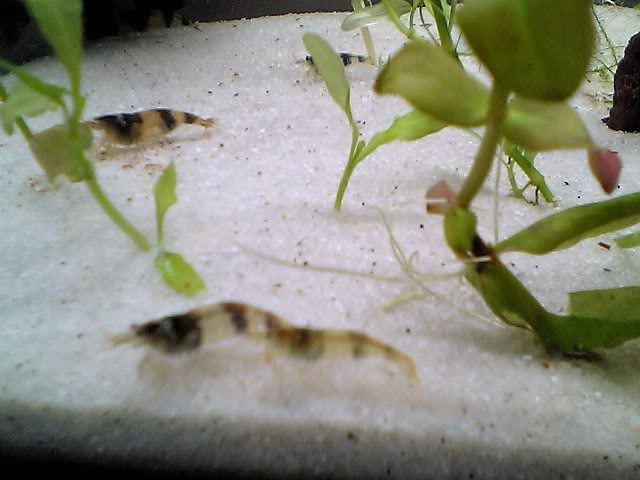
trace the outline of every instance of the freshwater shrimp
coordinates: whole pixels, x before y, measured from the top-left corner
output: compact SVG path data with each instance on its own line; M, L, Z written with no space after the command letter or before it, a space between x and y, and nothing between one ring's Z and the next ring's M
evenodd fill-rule
M346 357L359 358L367 356L380 356L398 365L409 378L416 380L416 368L412 358L391 346L362 333L348 330L316 329L293 326L283 319L268 311L242 303L224 302L197 308L187 312L139 324L133 324L131 332L115 336L112 340L115 345L126 343L145 344L168 354L191 352L210 344L235 335L241 335L268 343L281 353L312 361L324 357Z
M93 130L102 131L104 135L99 149L107 150L114 145L129 147L149 143L160 139L180 126L186 124L197 125L206 128L213 127L217 123L215 119L209 118L202 118L192 113L168 109L159 108L130 113L124 113L110 114L97 117L84 123Z

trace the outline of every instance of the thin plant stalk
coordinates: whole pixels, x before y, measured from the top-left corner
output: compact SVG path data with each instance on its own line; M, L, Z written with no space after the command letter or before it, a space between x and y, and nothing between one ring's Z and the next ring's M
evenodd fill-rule
M143 251L147 251L151 249L151 246L142 234L125 219L109 200L101 188L94 176L93 176L85 181L93 197L103 210L116 225L124 233Z
M509 91L503 88L499 84L494 84L491 95L489 112L483 139L471 169L458 195L458 206L467 209L483 185L492 166L497 147L501 139L501 127L505 116Z
M376 66L378 65L378 60L373 41L368 27L362 27L360 30L362 35L365 46L366 51L371 63ZM355 11L365 8L364 0L352 0L352 5Z

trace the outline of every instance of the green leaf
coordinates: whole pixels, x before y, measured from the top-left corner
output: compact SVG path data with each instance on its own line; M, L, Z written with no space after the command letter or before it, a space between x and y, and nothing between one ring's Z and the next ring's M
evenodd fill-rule
M393 94L401 96L417 109L443 122L464 127L473 127L483 125L488 114L489 102L489 91L481 82L467 74L459 64L442 49L433 44L422 41L412 41L400 50L386 65L377 79L374 88L379 94Z
M545 102L516 97L508 106L507 115L502 127L502 132L510 141L527 149L539 152L564 149L589 149L593 144L591 138L581 119L572 107L567 102Z
M58 125L33 135L29 141L29 146L36 160L44 171L50 184L60 173L72 181L76 182L91 178L92 172L85 167L81 159L76 157L75 141L66 125ZM78 138L80 150L86 150L92 145L92 134L90 129L84 125L78 125Z
M22 68L4 60L0 59L0 68L8 71L33 90L39 93L60 105L64 104L63 96L70 93L68 90L61 87L44 82L37 77Z
M636 286L626 287L598 290L582 291L569 293L569 312L574 315L588 317L617 318L615 317L634 319L640 321L640 287Z
M33 89L19 81L15 86L7 100L4 104L0 105L0 119L2 123L3 130L9 135L13 134L14 121L22 116L33 117L58 108L59 104L55 102L48 97Z
M453 207L446 210L444 221L444 230L445 238L450 248L455 252L467 252L471 251L474 238L476 234L477 219L474 213L464 208L457 207Z
M205 288L204 282L194 269L184 259L181 255L171 252L164 251L159 253L155 260L155 267L162 275L164 282L179 293L185 296L194 296Z
M386 21L388 17L384 6L381 2L376 4L367 6L351 13L342 21L341 28L344 31L349 31ZM411 11L411 4L404 0L390 0L389 3L398 16L405 14Z
M31 15L35 18L40 30L53 49L57 58L65 67L71 80L72 89L75 93L79 93L81 61L82 55L82 0L25 0Z
M176 186L176 172L173 160L168 167L164 170L154 186L153 190L156 208L156 218L158 243L162 245L163 237L163 225L164 217L167 211L172 205L176 203L177 199L175 192Z
M640 337L640 319L620 316L610 317L580 316L575 315L563 316L548 313L541 318L541 324L537 332L542 338L548 348L568 354L582 354L603 348L611 348Z
M350 90L348 82L345 75L343 63L339 56L332 48L329 43L317 34L309 33L304 33L303 40L306 49L313 58L313 62L325 83L330 94L333 99L347 115L350 119L351 115L349 100L350 98Z
M422 138L438 131L447 126L447 124L419 111L415 110L405 115L396 118L390 127L383 131L376 133L366 145L359 153L358 158L358 162L363 160L381 146L396 141L413 141Z
M630 234L621 236L613 239L614 241L619 248L627 249L628 248L634 248L640 246L640 232L635 232Z
M640 222L640 192L604 201L567 209L542 219L499 243L495 247L495 251L499 253L515 251L537 255L541 255L570 247L582 240L625 228Z
M573 94L586 74L595 43L595 27L591 12L592 0L466 0L458 10L457 20L470 46L490 71L495 79L503 88L507 88L522 96L540 100L565 100Z

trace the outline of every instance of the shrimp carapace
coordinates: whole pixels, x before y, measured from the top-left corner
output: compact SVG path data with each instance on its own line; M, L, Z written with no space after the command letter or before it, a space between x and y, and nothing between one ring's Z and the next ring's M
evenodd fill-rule
M84 123L94 130L104 131L104 141L113 144L127 146L144 143L160 138L182 125L188 124L201 126L205 128L210 128L216 124L216 120L202 118L192 113L168 109L152 109L138 112L111 114L97 117Z
M399 365L410 378L416 379L416 371L413 359L393 347L362 333L347 330L317 329L298 327L289 324L283 319L267 311L241 303L224 302L195 309L187 312L132 326L132 333L117 336L112 340L116 344L131 342L140 344L147 343L168 353L185 352L195 350L205 343L212 343L236 335L242 335L266 342L283 353L312 360L325 356L360 358L366 356L380 356Z

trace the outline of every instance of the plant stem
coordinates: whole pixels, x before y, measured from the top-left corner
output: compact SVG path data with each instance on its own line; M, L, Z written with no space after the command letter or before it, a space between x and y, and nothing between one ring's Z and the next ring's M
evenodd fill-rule
M456 49L451 36L450 26L447 22L440 0L430 0L433 15L437 28L442 48L457 61L460 62Z
M407 28L404 24L400 19L397 14L393 9L388 1L389 0L383 0L382 2L386 12L389 18L399 31L409 39L413 39L417 36L412 28Z
M94 198L103 210L120 229L142 250L146 251L150 250L151 246L142 234L135 229L120 213L111 203L99 185L95 177L93 177L85 181L90 191Z
M367 53L372 64L378 66L378 61L377 56L371 35L368 27L361 27L361 32ZM364 0L352 0L352 5L355 11L365 8Z
M490 105L486 126L482 142L476 156L471 170L467 176L463 185L458 195L458 205L463 208L468 208L485 181L487 176L491 169L497 146L501 138L501 126L505 116L509 91L499 85L494 84L491 94Z
M357 142L359 134L359 131L349 112L349 118L352 129L352 139L348 162L344 170L336 195L334 203L334 209L340 211L343 198L347 188L350 179L358 163L358 157L361 149L357 149Z

